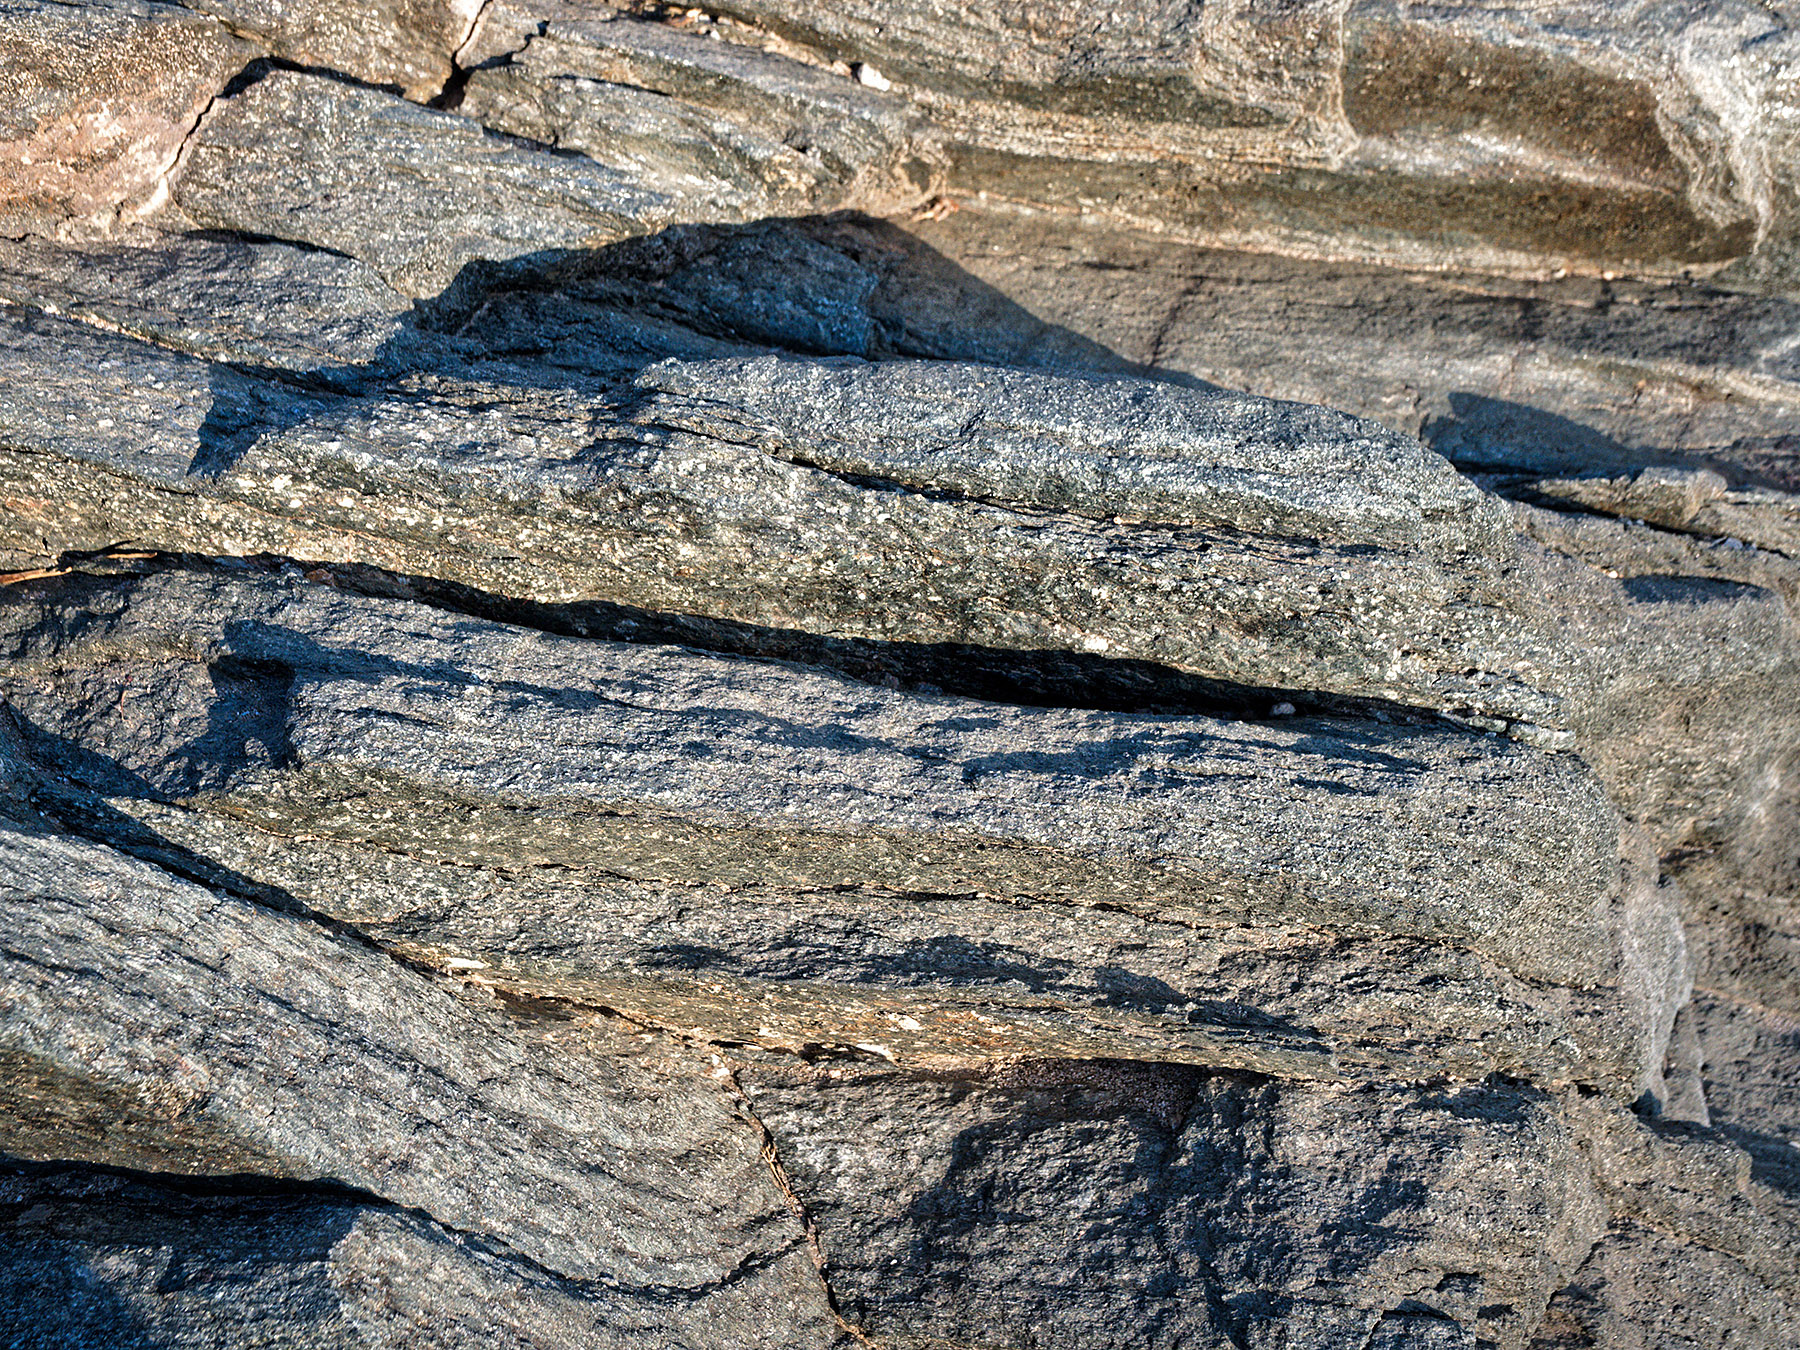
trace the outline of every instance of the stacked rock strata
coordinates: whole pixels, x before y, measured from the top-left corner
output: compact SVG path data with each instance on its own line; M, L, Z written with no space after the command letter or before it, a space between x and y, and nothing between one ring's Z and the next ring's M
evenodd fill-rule
M0 1L0 1328L7 1346L1368 1347L1783 1347L1800 1305L1800 29L1766 3L1417 5L1391 0L1094 4L732 0L707 10L506 0Z

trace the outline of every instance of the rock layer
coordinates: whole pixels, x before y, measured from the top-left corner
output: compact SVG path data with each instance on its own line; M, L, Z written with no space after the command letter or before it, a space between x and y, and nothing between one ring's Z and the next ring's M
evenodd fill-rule
M1070 1347L1777 1347L1800 1306L1800 924L1800 680L1792 32L1774 5L1281 3L612 5L122 0L11 7L0 27L0 641L0 1322L8 1344Z
M703 918L720 953L704 969L751 982L712 1017L737 1021L731 1039L787 1044L880 1042L891 1057L923 1062L1060 1050L1121 1058L1152 1045L1158 1058L1334 1078L1366 1052L1378 1066L1401 976L1347 1020L1327 1011L1324 991L1282 989L1300 967L1352 938L1389 938L1395 968L1461 970L1452 1011L1418 1008L1405 1020L1469 1032L1472 1007L1488 1004L1498 1046L1454 1044L1444 1052L1507 1062L1510 1039L1567 1061L1536 1073L1658 1095L1667 1019L1686 994L1680 935L1597 783L1569 759L1443 733L1373 731L1333 743L1330 724L1261 729L1213 721L1037 711L879 691L786 669L655 649L521 635L495 625L426 623L394 602L338 599L305 584L206 584L168 573L38 608L13 602L10 701L35 753L170 840L359 926L392 925L449 957L492 964L503 954L477 937L503 920L436 860L454 857L505 874L556 860L627 880L612 902L654 939L621 940L610 919L573 915L551 948L484 977L533 991L651 1007L704 933L678 930ZM755 1005L757 976L804 973L793 938L881 896L827 897L857 884L874 887L917 931L902 941L892 918L864 952L814 939L819 988L771 989L772 1011ZM337 846L296 869L309 844L222 857L221 819L297 841L324 833ZM1109 962L1081 949L1072 928L1092 906L1132 914ZM1533 983L1607 992L1545 999L1546 1028L1505 1036L1504 1019L1538 998ZM982 959L933 979L930 933L943 926ZM377 831L369 797L414 802L412 832ZM1073 1007L985 990L995 982L1087 992ZM1224 984L1168 983L1194 960L1231 970ZM450 906L439 919L401 898L418 883ZM159 732L125 710L152 690ZM345 904L346 865L366 877L367 894ZM735 874L738 895L684 894ZM1026 954L1052 943L1069 953L1039 969ZM1155 932L1162 953L1148 965L1131 950ZM1607 1003L1631 1008L1617 1024L1593 1019ZM413 866L367 854L402 848Z

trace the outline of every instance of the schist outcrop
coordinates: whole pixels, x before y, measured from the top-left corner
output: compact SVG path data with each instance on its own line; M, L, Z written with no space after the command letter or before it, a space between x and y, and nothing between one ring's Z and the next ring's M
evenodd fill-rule
M1800 1296L1800 12L1745 0L1422 5L1393 0L724 0L707 8L524 0L0 0L0 1344L9 1347L890 1347L894 1350L1773 1350L1793 1344Z

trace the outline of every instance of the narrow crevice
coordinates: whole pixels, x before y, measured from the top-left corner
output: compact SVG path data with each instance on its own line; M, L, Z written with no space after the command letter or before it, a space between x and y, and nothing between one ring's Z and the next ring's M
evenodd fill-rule
M277 245L305 253L330 256L354 262L359 260L355 255L327 245L308 240L236 229L205 228L186 232L184 237L206 242ZM227 365L258 377L301 376L306 372L288 371L278 367L256 366L214 360L213 364ZM139 339L159 346L164 345L154 335Z
M259 68L265 59L260 57L250 62L210 97L183 134L181 141L165 166L158 172L154 185L139 205L128 208L122 203L117 209L118 216L128 215L141 219L157 214L172 201L176 184L191 154L203 127L221 101L231 97L249 82L254 83L251 73Z
M403 88L398 83L369 81L333 67L310 64L271 54L253 61L228 84L218 97L223 98L235 97L279 71L306 75L328 80L341 85L389 94L404 99Z
M1651 462L1628 468L1590 473L1554 471L1522 471L1514 467L1455 460L1452 466L1483 490L1503 499L1562 515L1586 516L1619 521L1667 534L1705 541L1733 538L1667 521L1633 516L1580 501L1575 498L1539 490L1538 485L1546 480L1613 479L1630 475L1655 465ZM1742 546L1752 549L1763 547L1742 539ZM1698 466L1718 471L1713 465L1703 464Z
M815 1221L794 1187L780 1159L775 1137L755 1110L749 1095L743 1088L733 1067L724 1066L720 1080L741 1116L756 1134L762 1159L769 1171L773 1184L801 1227L808 1252L815 1268L827 1308L842 1331L861 1345L873 1349L877 1344L866 1331L845 1316L829 1279L829 1266Z
M483 0L450 56L451 73L438 93L426 102L425 106L442 111L455 111L460 108L469 80L477 71L497 68L511 64L514 58L528 46L533 37L542 36L548 28L548 21L540 20L531 34L518 46L471 65L465 62L465 54L479 31L493 0Z
M394 1207L374 1193L330 1179L294 1179L258 1173L168 1173L74 1160L36 1160L0 1153L0 1170L13 1175L49 1181L70 1174L81 1177L100 1176L161 1191L183 1198L312 1199L335 1203ZM107 1197L70 1197L92 1203L109 1204Z
M53 572L241 571L245 568L303 576L308 581L361 596L405 600L464 615L566 637L649 645L674 645L715 654L808 667L884 688L1021 706L1278 723L1327 717L1341 724L1423 726L1470 735L1468 728L1444 713L1386 700L1301 689L1252 686L1206 677L1150 661L1057 649L1024 649L830 636L738 620L641 608L608 601L553 603L511 597L444 580L389 571L365 564L311 561L264 554L226 560L191 554L136 554L127 559L101 552L64 554Z
M426 102L423 106L440 111L455 112L460 108L466 93L467 85L476 68L467 68L453 64L452 70L439 93Z

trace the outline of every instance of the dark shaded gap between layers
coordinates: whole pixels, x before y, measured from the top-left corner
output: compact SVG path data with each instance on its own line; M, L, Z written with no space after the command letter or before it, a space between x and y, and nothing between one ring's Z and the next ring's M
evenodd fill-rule
M1253 686L1204 677L1153 662L1073 651L1011 649L965 644L836 637L728 619L652 610L606 601L551 603L520 599L441 579L391 572L366 564L322 562L273 556L221 557L128 550L64 554L51 569L0 578L0 586L79 572L96 575L164 571L220 572L297 570L311 582L370 597L406 600L469 616L561 636L648 645L674 645L723 655L813 667L880 687L1024 706L1259 721L1306 717L1472 729L1454 718L1403 703L1302 689Z

